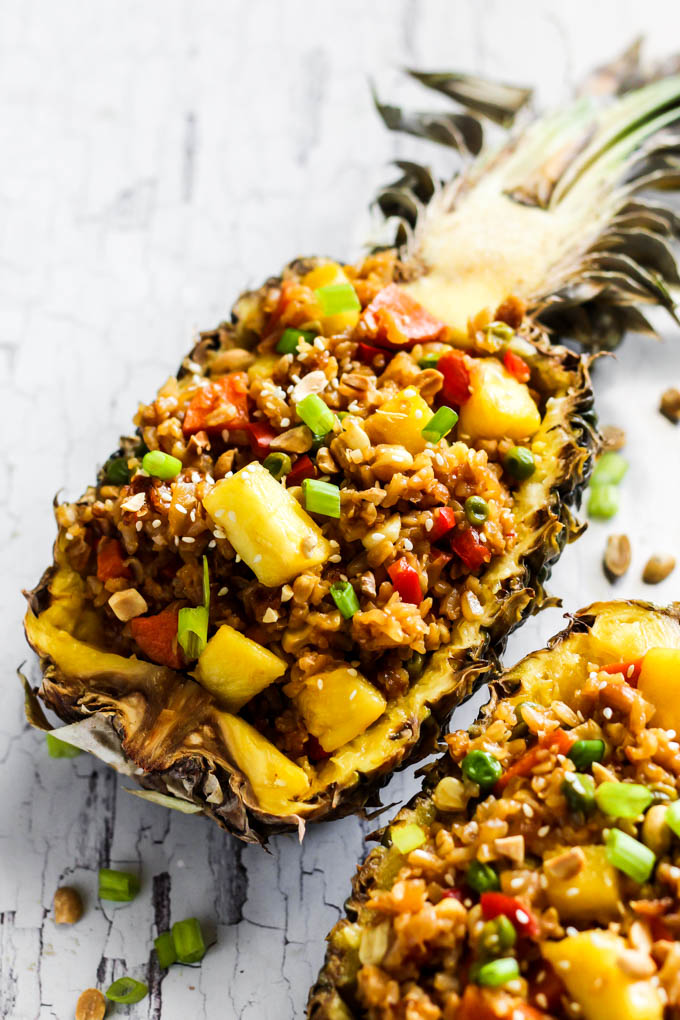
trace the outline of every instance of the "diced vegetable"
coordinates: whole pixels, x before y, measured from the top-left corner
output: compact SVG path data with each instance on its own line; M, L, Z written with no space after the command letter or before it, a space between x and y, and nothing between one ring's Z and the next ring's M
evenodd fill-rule
M520 383L526 383L530 380L531 372L529 366L521 357L510 350L507 350L504 356L503 363L508 372Z
M296 354L301 339L310 344L313 343L315 336L314 332L291 328L285 329L276 345L275 350L280 354Z
M476 971L475 978L477 983L483 986L492 987L499 987L519 977L519 965L517 960L513 957L508 957L490 961L481 965Z
M187 607L180 609L178 615L177 640L189 660L198 658L206 647L209 623L210 591L207 557L203 555L203 606L191 608Z
M172 924L172 938L177 956L178 962L187 964L199 962L205 954L206 948L200 924L196 918L189 918Z
M266 458L270 447L273 440L280 434L266 422L250 422L247 427L251 448L255 456L259 458Z
M45 735L46 745L48 753L51 758L73 758L78 756L82 753L81 749L58 738L48 731Z
M595 800L599 809L604 813L612 817L634 819L643 813L651 804L654 798L652 792L646 786L634 783L612 782L602 782L595 791Z
M263 465L277 481L290 473L292 466L291 458L286 454L278 451L270 454L263 460Z
M304 480L302 484L305 509L309 512L339 519L341 515L341 500L339 487L335 484L309 478Z
M393 844L399 852L405 855L416 849L425 843L427 838L425 832L422 827L414 823L399 823L390 827L390 834Z
M428 442L433 443L437 443L448 434L455 425L458 420L458 414L449 407L444 405L440 407L425 425L422 430L423 438Z
M618 489L614 485L606 484L592 485L589 491L589 497L587 509L590 517L606 520L615 516L619 509L620 501Z
M483 925L479 938L479 945L484 954L490 956L498 956L515 945L517 938L517 933L511 921L504 914L500 914L495 918L488 921Z
M641 695L655 707L653 725L675 730L680 734L680 649L666 648L651 648L641 660L637 685Z
M531 450L525 447L517 446L513 446L508 450L503 459L503 466L510 476L516 480L521 481L525 480L533 475L536 469L535 460Z
M148 475L164 480L172 480L179 474L182 469L182 462L177 458L159 450L154 450L146 453L143 458L142 463L142 468Z
M444 380L441 394L444 401L459 408L470 397L470 367L472 360L460 350L452 350L446 352L439 357L436 367L438 371L442 373Z
M417 344L439 339L446 330L445 324L433 316L407 293L396 284L390 284L379 292L364 311L361 317L361 328L364 334L377 343L392 349L408 349Z
M296 405L296 410L299 417L316 436L323 436L332 430L337 421L335 414L318 394L310 393Z
M598 459L592 473L591 480L591 485L616 485L620 483L628 470L628 463L622 455L613 451L609 451L602 454Z
M480 903L483 919L488 920L503 915L511 921L516 931L521 935L528 937L535 937L540 932L540 926L537 920L531 912L520 900L496 891L483 892L480 898Z
M581 922L597 922L605 925L619 916L619 874L608 860L606 846L585 844L581 848L586 862L577 873L559 879L549 868L544 871L546 893L549 903L556 908L561 918ZM546 860L565 851L567 847L556 849L546 856Z
M666 815L666 823L674 834L680 838L680 800L674 802L667 808Z
M395 588L403 602L419 605L423 598L423 594L418 573L409 563L406 557L402 557L388 568L387 572Z
M400 444L413 454L420 452L425 448L426 442L422 434L422 429L432 416L431 409L415 387L407 387L381 405L379 409L367 418L364 423L365 430L374 444Z
M254 572L261 583L267 586L277 586L287 582L310 567L326 561L331 553L331 547L316 524L288 491L260 463L252 462L230 477L219 481L205 499L203 504L211 518L224 531L235 550Z
M506 769L496 785L498 791L502 791L515 776L528 776L537 763L544 757L543 750L550 749L562 754L567 754L573 743L573 738L564 730L559 728L546 734L539 739L534 747L530 748L525 754ZM515 709L516 715L521 723L521 702Z
M388 357L384 348L377 347L361 342L357 346L356 358L362 363L378 367L384 367Z
M466 518L471 525L481 525L487 518L489 514L489 507L487 502L480 496L473 495L467 498L464 506Z
M582 772L591 767L593 763L602 761L605 751L605 744L603 740L599 739L585 740L577 740L572 746L568 752L568 756L574 763L578 771Z
M203 430L209 434L231 429L245 429L249 424L247 395L248 389L248 377L245 372L235 372L214 380L202 386L196 391L186 411L182 430L187 435Z
M98 874L98 894L100 899L121 902L131 902L139 892L140 886L138 877L134 874L117 870L102 868Z
M287 476L286 481L288 487L301 485L306 478L316 478L317 472L315 465L307 455L303 455L297 459Z
M589 774L575 773L567 773L561 786L561 790L567 802L569 809L574 813L588 815L595 809L595 784L593 779Z
M496 994L485 992L480 986L473 984L468 984L456 1013L456 1020L500 1020L497 1007ZM512 1000L510 1020L545 1020L545 1014L518 998Z
M503 773L503 769L497 758L485 751L477 749L468 753L461 762L461 769L464 775L473 782L478 784L482 791L488 790L495 785Z
M171 606L152 616L140 616L130 621L130 626L132 637L144 655L155 663L175 669L182 669L183 661L178 644L178 611Z
M97 547L97 578L102 582L117 578L131 578L131 572L128 566L124 563L123 550L121 543L115 538L102 537Z
M434 543L450 532L456 526L456 519L454 510L450 507L438 507L433 514L433 526L428 534L430 541Z
M352 667L342 667L307 677L300 692L296 696L295 701L308 729L319 741L324 751L331 752L344 745L363 732L383 714L387 704L381 693Z
M251 382L261 379L266 379L271 378L274 368L278 363L280 359L280 355L270 350L269 352L259 355L251 365L247 368L247 379Z
M624 662L613 663L600 667L600 671L611 675L619 673L623 675L627 683L633 686L637 686L644 656Z
M334 262L328 262L313 269L303 277L302 284L314 290L319 306L324 335L331 335L344 332L355 327L358 322L361 306L355 291L341 266Z
M655 854L648 847L619 829L613 828L608 831L605 842L608 859L612 865L625 873L635 881L641 884L647 881L653 870L656 860Z
M426 354L421 358L419 359L418 364L419 368L423 369L433 368L437 368L440 357L442 356L440 352Z
M472 890L481 894L490 891L496 891L500 889L500 880L494 868L489 864L477 860L473 860L468 867L466 874L466 883Z
M351 282L332 284L319 288L315 292L320 303L322 315L324 319L334 318L338 316L343 316L360 311L360 303Z
M330 590L331 595L337 607L345 619L349 619L359 610L360 606L356 593L349 580L343 582L337 582L331 585Z
M477 570L484 564L491 560L491 553L487 545L483 542L479 531L473 527L457 531L451 542L452 551L460 558L468 571L473 572Z
M208 642L198 660L195 676L199 683L213 694L219 703L229 711L236 712L253 697L285 673L286 663L273 653L225 623Z
M133 1004L142 1001L148 993L148 986L144 983L132 978L128 976L124 976L113 982L106 991L106 997L111 1001L122 1004Z
M470 383L471 395L461 406L459 432L473 438L481 437L491 439L509 438L517 442L532 437L541 425L540 413L525 384L518 382L496 358L477 358L470 363Z
M161 968L166 969L177 961L177 954L171 932L167 931L159 935L154 941L158 962Z

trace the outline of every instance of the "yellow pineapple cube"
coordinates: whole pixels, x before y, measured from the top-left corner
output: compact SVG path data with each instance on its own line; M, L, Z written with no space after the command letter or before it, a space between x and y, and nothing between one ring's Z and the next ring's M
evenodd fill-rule
M252 462L230 477L218 482L203 502L208 513L217 526L224 531L230 543L262 584L272 587L288 582L306 570L326 561L331 554L331 547L316 524L288 491L259 462Z
M602 845L586 846L581 847L585 858L585 865L575 876L559 879L547 868L544 873L547 882L546 893L549 903L558 910L560 917L570 920L599 922L604 925L618 917L619 889L618 872L608 861L606 847ZM561 853L568 848L561 848L554 856Z
M253 697L285 673L287 666L284 661L267 649L248 638L227 624L221 626L208 643L198 659L195 676L198 682L213 694L222 706L231 712L236 712Z
M385 711L386 703L380 692L354 669L345 666L305 678L303 689L297 694L295 701L308 729L318 740L325 752L331 752L344 745L366 730Z
M268 352L257 357L253 363L248 367L247 372L248 378L251 383L257 379L263 379L271 378L274 368L282 356L275 352Z
M427 444L422 435L422 430L432 417L433 412L419 392L413 387L407 387L388 400L375 412L365 420L364 427L374 445L385 443L402 445L412 454L422 451Z
M666 729L674 729L680 733L680 649L666 648L652 648L644 656L641 666L638 688L645 699L656 708L652 723Z
M470 371L470 396L460 407L459 428L460 433L473 438L500 439L507 437L516 441L527 440L537 431L541 423L540 413L525 384L515 379L496 358L480 358L473 361Z
M330 261L317 266L302 277L301 281L303 285L315 290L321 287L331 285L341 284L350 282L342 266L338 262Z
M343 285L351 287L351 283L340 264L333 262L328 262L314 268L303 277L301 282L306 286L316 291L322 288ZM329 336L354 328L359 320L361 309L357 298L355 302L356 306L334 314L324 314L320 307L320 318L323 334Z

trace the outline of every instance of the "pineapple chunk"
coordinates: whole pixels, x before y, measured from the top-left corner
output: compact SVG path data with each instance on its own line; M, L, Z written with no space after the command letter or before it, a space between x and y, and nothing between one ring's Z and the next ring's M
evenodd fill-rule
M199 683L213 694L222 706L231 712L236 712L253 697L286 672L286 663L270 651L245 636L227 624L221 626L208 643L198 659L195 677Z
M459 431L473 438L500 439L506 437L518 441L528 439L539 429L541 422L540 413L525 384L518 382L496 358L480 358L473 361L470 373L470 396L460 407Z
M680 647L680 629L677 622L672 617L659 614L642 614L636 605L621 602L615 604L615 608L602 604L598 604L598 611L590 633L598 647L598 660L604 663L610 662L628 661L643 656L649 649Z
M674 729L680 733L680 649L662 648L652 648L644 655L637 687L645 699L656 708L652 723L666 729Z
M630 945L620 936L608 931L590 930L571 935L557 942L543 942L542 955L552 964L571 996L581 1008L582 1016L587 1020L662 1020L664 1007L658 982L648 979L637 979L628 975L617 962Z
M426 442L422 435L422 430L434 414L417 389L408 386L386 402L374 413L367 418L364 424L365 430L374 444L402 444L412 455L425 449Z
M355 670L343 666L329 671L308 677L295 700L298 708L309 730L319 741L324 751L331 752L344 745L366 730L385 711L386 703L382 695Z
M252 462L228 478L218 482L203 502L210 517L225 532L230 543L262 584L272 587L288 582L307 569L326 561L331 553L331 547L319 528L293 497L260 463Z
M327 262L313 269L302 278L302 284L314 290L324 287L351 283L342 266L335 262ZM324 315L320 318L324 335L329 336L352 329L357 325L361 312L360 307L331 315Z
M253 363L248 367L247 372L249 382L251 383L256 380L271 378L275 366L282 356L275 352L268 352L257 357Z
M225 712L219 714L219 724L230 754L238 768L245 774L263 810L275 814L291 814L300 806L292 802L296 798L304 797L309 788L309 780L305 771L291 761L252 726L239 717Z
M599 845L582 847L586 865L575 876L563 879L556 878L549 870L544 873L547 881L546 893L550 904L558 910L560 917L570 920L597 922L603 924L618 917L619 886L618 873L608 861L606 847ZM556 854L561 853L568 848L559 849Z

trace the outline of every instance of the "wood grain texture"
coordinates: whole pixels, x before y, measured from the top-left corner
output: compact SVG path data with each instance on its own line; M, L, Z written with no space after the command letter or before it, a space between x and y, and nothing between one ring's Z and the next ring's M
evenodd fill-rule
M149 983L150 995L128 1015L159 1020L297 1018L323 955L323 937L336 919L371 823L349 819L311 829L302 846L291 836L275 839L270 853L240 845L204 822L149 805L124 793L126 783L88 758L51 762L41 736L27 729L15 667L29 655L21 634L22 588L32 586L49 557L54 531L49 505L56 490L78 494L125 430L137 404L175 369L195 329L219 322L240 290L259 282L291 257L309 252L351 257L366 227L365 207L395 156L431 151L380 130L366 84L370 73L392 97L419 99L415 87L399 80L394 69L405 64L475 70L538 86L543 101L557 102L585 72L645 30L656 53L680 34L680 11L674 2L475 0L347 0L342 5L295 0L92 0L5 0L0 6L0 400L3 410L0 503L5 524L0 542L4 667L0 746L0 1015L17 1020L68 1020L81 989L128 973ZM664 322L665 344L628 340L618 359L600 363L595 376L602 420L628 427L631 468L623 488L624 506L613 530L628 532L634 544L633 567L615 591L628 597L650 594L638 578L648 554L680 550L678 455L680 432L656 413L659 393L669 383L680 385L680 335ZM551 584L570 609L612 592L599 566L608 526L597 525L564 556ZM200 967L157 972L149 950L159 927L192 914L201 918L213 946ZM139 869L142 894L129 906L98 903L95 874L101 865ZM51 917L52 892L64 881L81 889L87 913L75 928L56 928ZM509 646L508 662L559 628L558 610L530 622ZM383 799L400 801L414 785L409 774L394 779ZM653 592L662 601L678 596L674 574ZM474 710L467 706L456 718L464 723Z

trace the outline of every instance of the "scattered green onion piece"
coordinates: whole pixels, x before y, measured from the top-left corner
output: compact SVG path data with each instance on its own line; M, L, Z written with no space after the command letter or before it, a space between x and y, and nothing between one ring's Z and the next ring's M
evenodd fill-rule
M56 737L51 733L47 732L45 735L47 750L50 757L55 758L73 758L81 754L81 749L62 740Z
M515 332L510 325L502 321L493 321L484 328L487 333L492 333L501 339L508 341L514 337Z
M481 750L473 750L464 757L461 764L462 773L469 779L479 785L481 790L486 790L494 786L503 773L503 769L498 759L489 753Z
M315 436L324 436L333 429L336 419L335 414L317 393L310 393L296 405L296 410L299 417Z
M161 934L154 941L158 962L161 968L166 969L177 961L177 954L171 932L168 931Z
M519 977L519 965L517 960L513 957L507 957L494 960L483 964L476 970L475 977L476 983L483 986L495 988L503 985Z
M602 761L605 751L605 744L603 740L599 739L584 740L577 740L572 746L567 755L575 765L580 773L591 767L593 763Z
M99 870L98 881L98 894L100 899L118 902L131 902L139 892L140 884L137 876L127 872L104 868Z
M323 316L331 316L361 309L361 305L354 289L350 283L329 284L314 291L320 303Z
M440 353L428 353L418 360L418 365L421 369L436 368L441 355Z
M290 472L292 467L292 463L291 459L287 454L280 452L274 452L267 455L262 464L276 480L279 480Z
M125 456L113 456L104 464L104 474L106 482L113 485L123 485L128 483L131 477L131 473L128 467L128 458Z
M425 664L425 656L421 653L417 652L413 652L410 658L404 664L409 676L412 680L417 679L422 674Z
M206 948L199 921L195 918L190 918L175 923L172 928L172 937L178 961L182 963L194 963L200 961L205 954Z
M597 788L595 794L595 800L599 809L610 817L632 819L638 817L650 806L654 798L652 792L643 784L616 782L603 782Z
M481 862L477 860L473 860L468 867L465 880L468 886L474 891L480 894L491 891L498 891L500 888L500 880L494 868L489 864Z
M641 885L649 879L656 861L656 856L648 847L619 829L613 828L608 831L605 841L607 858L612 865L626 874Z
M608 484L592 485L590 489L587 511L590 517L608 520L615 516L619 509L620 502L618 490L615 485Z
M330 588L331 595L337 607L345 619L349 619L359 610L360 606L355 590L349 581L333 583Z
M514 926L508 917L502 914L486 922L483 926L479 936L480 945L488 956L498 956L514 946L517 936Z
M464 505L465 514L469 523L473 525L478 525L483 523L487 518L489 514L489 508L487 502L480 496L473 495L467 498Z
M427 837L425 831L418 825L414 823L402 823L395 826L392 826L390 832L393 844L401 854L407 854L416 849L426 842Z
M112 983L105 993L107 998L114 1002L122 1004L133 1004L139 1002L145 998L148 993L148 986L144 983L130 977L125 976L118 979Z
M142 466L148 475L164 480L172 480L179 474L182 469L182 462L177 458L168 454L155 450L145 454L142 461Z
M313 332L290 328L286 328L275 347L276 352L282 354L293 354L297 352L300 341L301 340L311 344L316 336Z
M504 458L503 462L505 469L511 477L519 481L528 479L535 472L536 466L532 451L525 447L514 446L509 449Z
M179 610L177 640L189 659L194 660L198 658L206 646L207 642L209 614L205 606L190 608L186 607Z
M340 490L337 485L315 479L306 478L302 484L305 509L310 512L320 514L334 518L340 518L341 509Z
M628 463L622 455L613 451L609 451L602 454L598 460L593 470L591 478L591 484L596 485L618 485L624 477L628 469Z
M589 814L595 809L595 784L593 779L589 774L575 773L567 773L561 787L562 792L571 811L577 813Z
M427 442L436 443L446 436L455 425L458 420L458 414L451 408L447 406L442 406L436 412L421 431L422 436Z
M676 800L667 808L666 815L666 822L670 829L676 836L680 837L680 800Z

